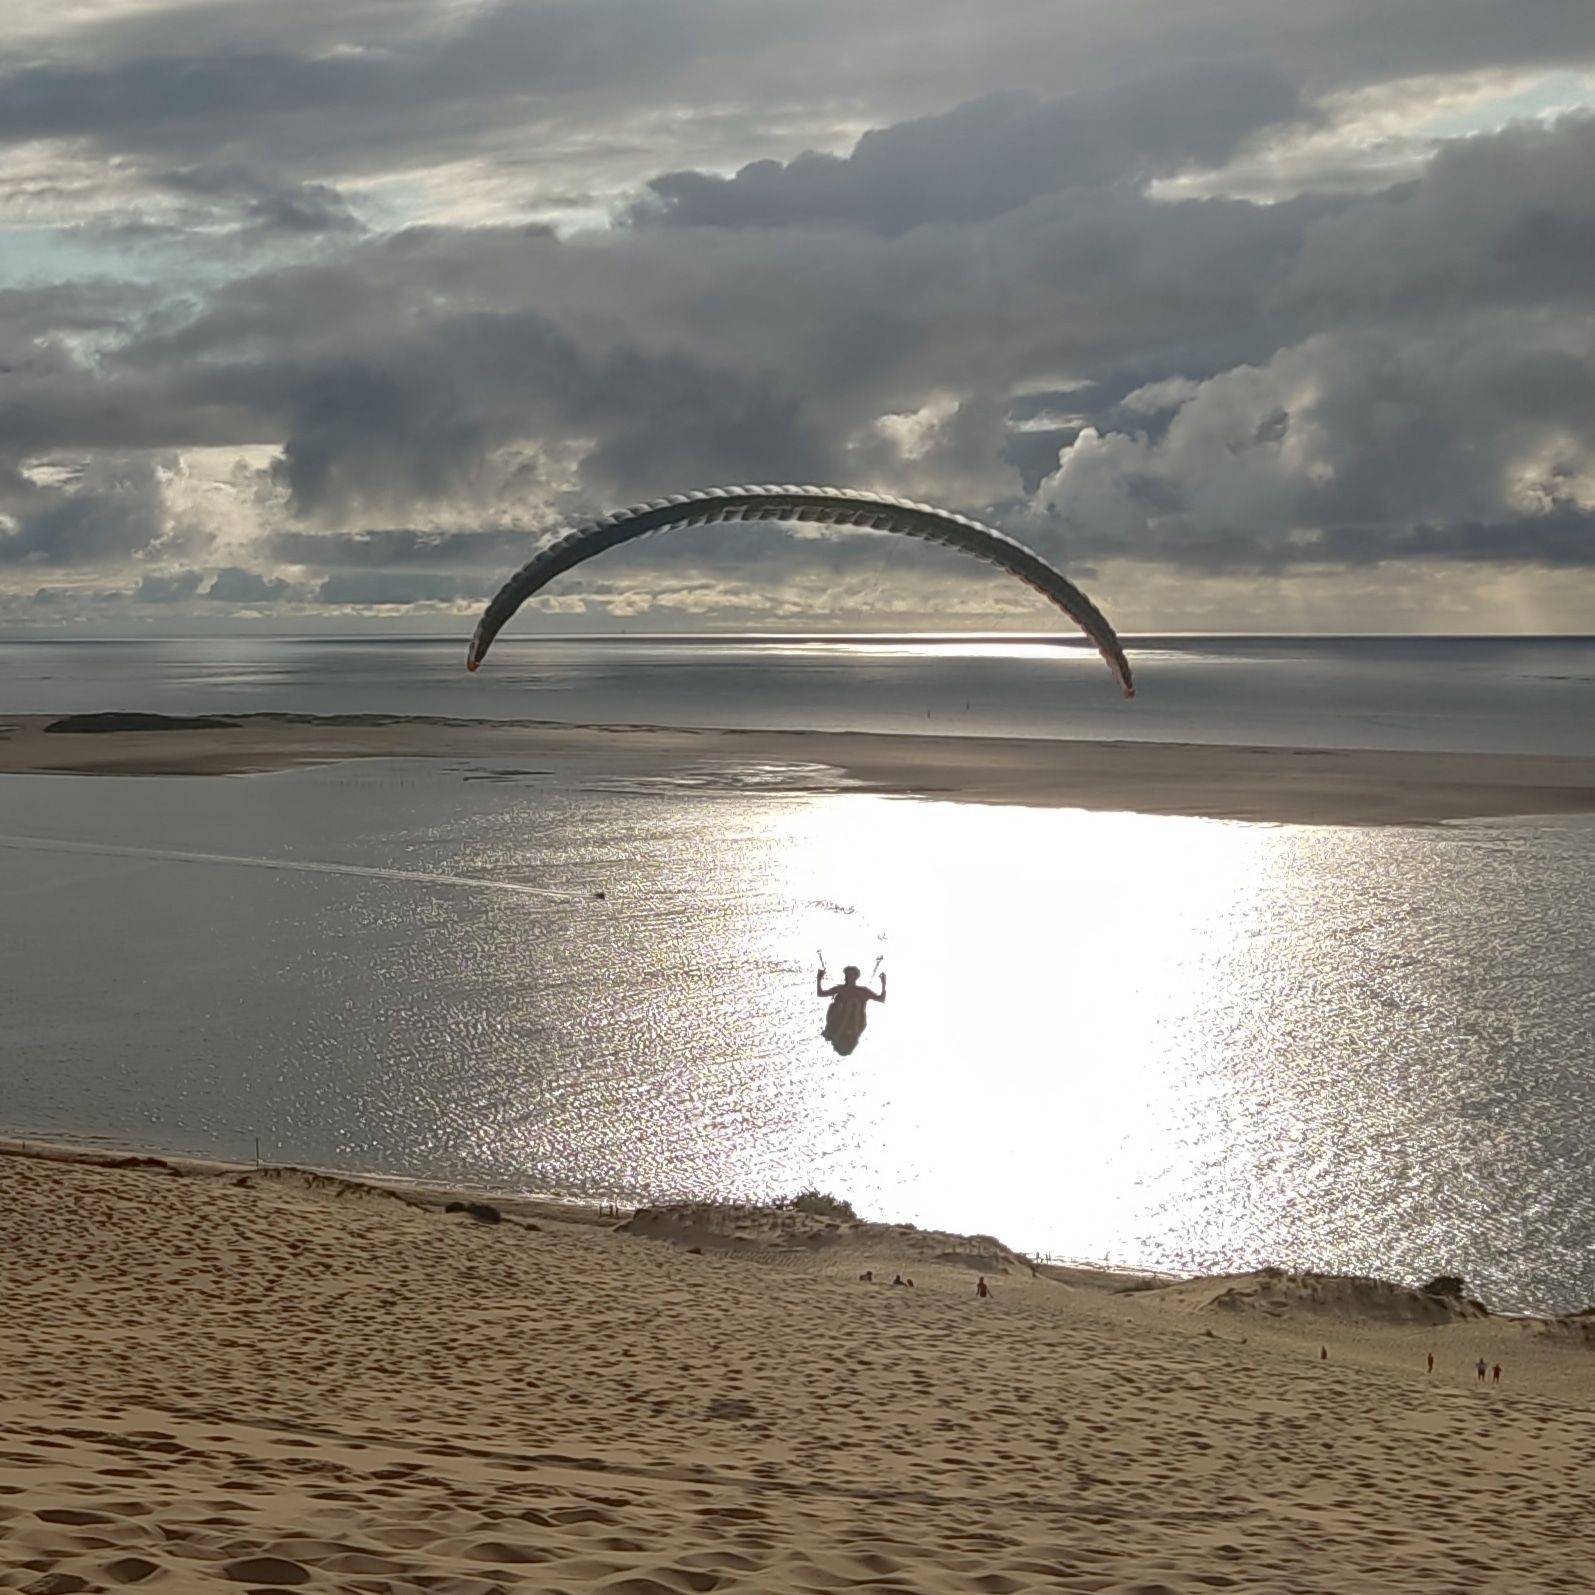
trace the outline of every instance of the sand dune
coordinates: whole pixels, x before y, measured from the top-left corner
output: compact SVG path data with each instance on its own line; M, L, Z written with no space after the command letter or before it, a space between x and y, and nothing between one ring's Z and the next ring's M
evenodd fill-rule
M148 729L143 716L95 716L84 730L52 731L49 716L11 716L0 727L0 773L213 774L258 772L353 758L466 756L503 761L535 760L540 770L489 769L484 776L509 779L541 773L648 790L859 791L971 801L1313 824L1419 823L1491 816L1595 812L1595 759L1580 758L899 735L697 730L349 715L322 717L256 714L227 723Z
M1 1156L0 1585L46 1595L117 1588L405 1591L608 1590L647 1595L718 1591L1214 1591L1586 1590L1589 1586L1588 1468L1595 1457L1590 1350L1496 1319L1409 1325L1359 1316L1356 1285L1314 1305L1311 1278L1268 1278L1283 1315L1220 1309L1211 1284L1130 1291L1059 1284L996 1252L995 1298L978 1302L956 1239L877 1224L812 1242L751 1209L717 1223L700 1210L669 1240L616 1231L593 1214L511 1203L497 1226L442 1212L438 1193L375 1193L359 1181ZM1479 1355L1507 1365L1504 1384L1477 1388L1470 1367ZM873 1256L877 1278L912 1271L913 1291L859 1280Z
M1155 1287L1158 1302L1193 1311L1218 1311L1300 1319L1317 1316L1396 1324L1441 1325L1463 1320L1476 1321L1490 1316L1482 1304L1466 1298L1433 1294L1376 1279L1294 1272L1273 1268L1238 1276L1209 1278Z

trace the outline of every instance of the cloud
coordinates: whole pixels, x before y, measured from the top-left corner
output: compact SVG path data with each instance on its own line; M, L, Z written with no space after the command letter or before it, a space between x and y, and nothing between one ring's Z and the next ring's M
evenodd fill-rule
M348 533L277 531L266 541L266 552L284 564L325 569L405 569L451 566L500 565L513 559L524 563L532 551L526 532L518 529L463 532L425 532L412 528L362 530Z
M350 572L327 577L316 591L316 601L323 605L356 607L405 606L485 602L490 593L492 583L432 573Z
M1420 179L1327 213L1307 227L1296 262L1278 289L1278 303L1322 316L1344 317L1364 313L1462 311L1490 303L1568 303L1587 308L1595 304L1588 263L1595 245L1595 115L1569 114L1549 124L1514 125L1490 135L1460 139L1440 149Z
M202 595L210 601L240 605L268 604L287 596L292 590L292 584L284 579L264 576L257 572L234 566L220 568Z
M1065 189L1144 181L1164 172L1225 161L1247 135L1304 114L1298 93L1275 71L1252 63L1224 63L1115 87L1087 89L1049 101L1014 94L986 97L944 113L868 132L845 158L811 152L785 163L767 159L744 167L732 178L692 170L668 173L650 180L651 203L639 203L630 213L634 222L685 226L848 226L894 234L935 222L970 223L988 219Z
M164 502L156 470L149 460L99 458L61 485L23 485L11 527L0 526L0 566L64 567L119 562L152 549L166 533Z
M140 603L161 604L186 601L195 595L204 579L203 573L197 570L182 570L168 573L150 573L143 576L135 590L134 597Z
M325 183L283 181L268 177L242 165L210 165L175 169L157 175L154 182L177 193L236 205L245 224L263 232L309 235L358 232L364 230L337 189Z
M244 604L444 605L474 602L558 525L662 492L734 480L839 480L944 502L1011 526L1067 559L1192 578L1402 562L1405 568L1578 565L1591 511L1595 118L1574 115L1481 132L1491 96L1523 93L1522 70L1589 56L1587 0L1323 1L999 1L997 12L947 0L807 1L531 0L462 8L405 0L258 7L150 2L0 20L0 195L72 220L7 235L0 303L0 559L7 581L156 594L190 568L225 568L190 596ZM959 566L944 578L869 541L704 532L658 540L574 584L594 604L819 613L833 596L921 581L947 605L997 601ZM1398 182L1279 186L1275 203L1200 197L1202 173L1265 162L1281 138L1351 160L1377 100L1413 120L1430 100L1453 120L1406 149ZM553 198L579 205L589 231L524 224Z
M752 151L785 162L788 201L810 174L791 158L803 148L840 149L865 126L881 129L995 93L1060 99L1194 70L1235 80L1237 113L1249 98L1245 74L1276 77L1318 96L1411 75L1533 68L1591 56L1585 0L1403 0L1148 0L1129 8L1117 0L997 0L979 9L959 0L767 0L507 0L471 6L400 0L333 6L278 0L242 16L233 0L194 0L129 9L80 5L56 12L53 29L0 19L0 146L95 149L116 159L118 178L218 158L316 183L404 178L414 205L431 179L434 208L447 211L467 187L505 215L534 188L549 194L632 192L663 168L712 175L748 163ZM1232 113L1215 101L1180 129L1183 95L1142 94L1139 115L1063 127L1080 136L1087 166L1111 148L1177 157L1182 138L1198 162L1225 146ZM1014 181L1006 169L994 175L999 192ZM758 200L750 181L736 198Z
M1280 351L1264 365L1236 367L1190 387L1163 384L1180 400L1162 432L1086 430L1069 446L1034 497L1035 524L1049 539L1087 555L1110 551L1200 570L1428 557L1578 564L1570 549L1590 530L1595 483L1595 317L1578 327L1533 311L1478 312L1465 328L1324 333Z
M1448 524L1399 527L1329 527L1318 540L1325 562L1347 565L1372 565L1414 560L1478 563L1554 570L1595 569L1595 511L1562 506L1544 512L1492 523L1462 521Z

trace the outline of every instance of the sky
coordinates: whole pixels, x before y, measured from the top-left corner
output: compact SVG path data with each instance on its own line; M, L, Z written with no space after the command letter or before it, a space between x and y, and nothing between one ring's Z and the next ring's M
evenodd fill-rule
M728 483L828 482L904 495L988 520L1055 560L1126 631L1590 631L1595 610L1595 11L1588 0L547 0L10 0L0 11L0 632L28 636L252 631L461 631L510 571L571 522L663 494ZM553 630L1055 629L1036 596L944 551L876 534L739 527L667 534L600 559L551 588L534 623Z

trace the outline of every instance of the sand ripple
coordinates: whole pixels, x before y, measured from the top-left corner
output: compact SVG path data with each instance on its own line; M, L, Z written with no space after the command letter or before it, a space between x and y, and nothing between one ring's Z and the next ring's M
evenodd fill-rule
M994 1301L976 1301L969 1269L936 1258L944 1242L881 1231L806 1250L771 1268L756 1245L697 1251L576 1221L474 1225L401 1200L355 1200L334 1181L210 1178L0 1156L5 1318L0 1331L0 1587L56 1595L82 1590L337 1590L476 1595L507 1589L705 1595L712 1591L1271 1592L1587 1590L1591 1543L1586 1482L1595 1456L1587 1348L1498 1321L1389 1322L1319 1282L1268 1281L1282 1315L1214 1307L1225 1291L1121 1294L1035 1277L1002 1261ZM877 1279L909 1266L914 1290L859 1280L870 1254ZM1506 1384L1476 1388L1473 1360L1505 1363Z

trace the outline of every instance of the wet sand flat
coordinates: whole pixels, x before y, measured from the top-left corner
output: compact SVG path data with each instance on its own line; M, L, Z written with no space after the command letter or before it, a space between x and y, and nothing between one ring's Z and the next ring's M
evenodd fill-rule
M49 732L50 716L0 717L0 774L203 775L254 773L355 758L464 757L552 762L578 775L595 773L667 780L687 772L712 789L717 771L732 784L752 765L771 773L775 790L824 792L846 790L969 801L1309 824L1414 824L1483 817L1595 813L1595 758L898 735L706 730L355 716L316 718L250 714L222 727L65 734Z

